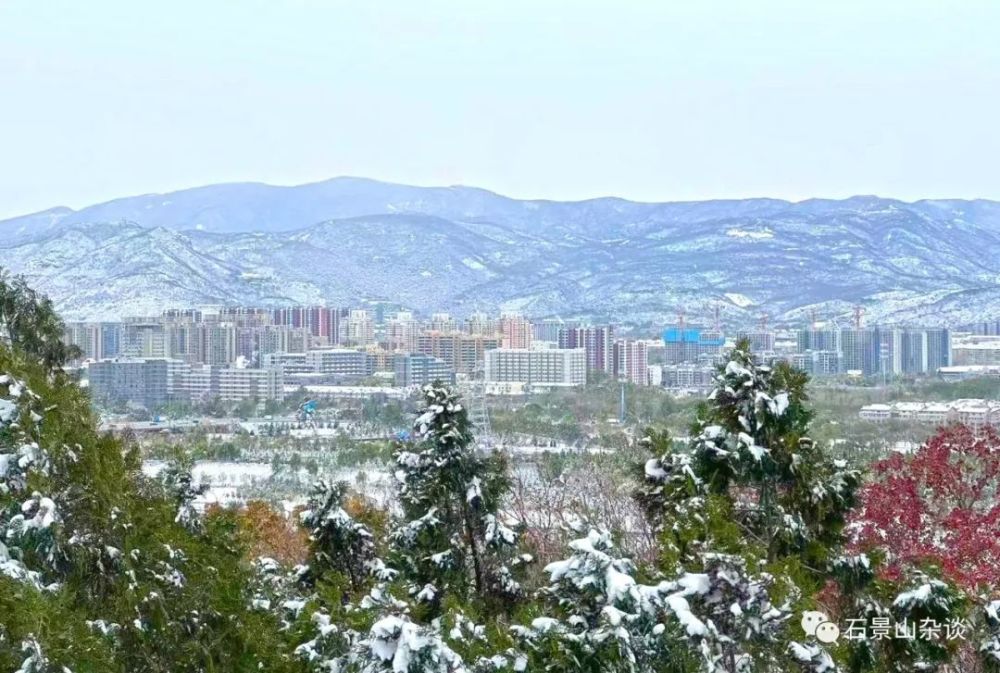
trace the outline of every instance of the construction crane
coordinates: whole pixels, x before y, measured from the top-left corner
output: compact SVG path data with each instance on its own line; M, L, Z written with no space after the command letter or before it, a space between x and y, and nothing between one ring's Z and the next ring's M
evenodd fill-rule
M860 330L862 325L862 317L864 312L864 308L858 304L853 307L853 321L855 329Z

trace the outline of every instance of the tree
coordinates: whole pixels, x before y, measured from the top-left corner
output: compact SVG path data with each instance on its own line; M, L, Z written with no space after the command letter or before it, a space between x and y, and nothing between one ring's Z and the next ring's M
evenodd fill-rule
M394 457L403 519L390 536L394 549L392 560L407 582L410 596L427 606L429 614L438 614L444 596L451 595L460 600L478 599L495 608L509 607L524 594L511 569L524 559L517 556L518 533L506 525L498 508L509 489L505 460L500 453L486 455L476 451L466 409L448 387L429 385L423 388L425 408L415 422L416 443L399 445Z
M663 555L659 567L669 577L702 577L698 590L671 606L680 624L694 625L686 630L692 649L701 653L701 670L708 672L765 671L789 670L796 665L818 671L834 665L831 655L815 642L796 643L784 625L794 607L803 608L823 585L833 556L843 543L843 527L861 477L843 462L830 460L806 434L811 414L806 406L806 375L782 363L770 368L755 362L746 341L741 341L719 371L715 388L699 411L690 452L676 451L665 434L648 433L645 443L655 455L644 464L638 496L653 524L662 531Z
M907 569L891 580L878 578L878 564L865 554L846 554L831 561L832 582L822 591L820 604L829 612L830 618L846 627L848 643L843 652L843 670L847 673L867 673L873 671L919 673L943 670L961 654L961 640L948 638L945 629L966 628L965 617L968 605L964 596L952 586L918 570ZM812 654L814 669L826 652L815 646L805 646L799 652ZM892 637L883 637L888 632Z
M887 560L883 570L887 577L896 578L905 570L919 568L929 564L939 567L945 577L971 592L1000 586L1000 435L991 426L975 431L966 426L952 425L941 429L912 455L895 454L873 465L871 482L862 491L861 506L851 522L853 545L860 551L882 550Z
M245 508L237 513L240 528L247 541L248 546L247 553L250 560L263 557L276 559L280 563L291 565L305 562L308 554L308 536L302 529L262 500L252 500L247 502Z
M345 482L331 483L320 479L313 488L307 507L299 516L309 535L310 545L310 557L306 580L313 583L329 571L338 572L348 579L351 588L358 592L365 584L375 557L375 541L368 527L354 519L344 508L344 501L348 488Z
M52 371L81 354L78 347L67 345L63 341L64 325L56 313L50 300L29 287L22 276L13 277L0 267L0 344L7 343L11 348L24 354Z
M64 354L47 339L56 337L46 302L35 302L39 315L18 314L12 322L8 304L3 315L11 347L0 343L0 670L182 673L198 671L290 671L290 662L281 650L278 624L269 614L253 611L246 601L250 579L236 517L231 511L200 518L199 525L186 526L177 519L179 504L187 504L192 485L176 471L171 490L143 476L136 446L99 432L86 393L67 377L54 372ZM20 330L31 325L43 325L38 339L22 338Z
M666 583L655 586L640 585L634 578L636 568L629 559L618 557L610 535L591 529L586 536L570 543L571 558L549 564L545 569L551 583L541 592L548 608L546 616L537 617L527 626L513 627L528 670L556 673L585 672L686 671L692 662L682 648L672 647L679 633L667 633L665 604L667 600L680 601L686 590L680 586Z

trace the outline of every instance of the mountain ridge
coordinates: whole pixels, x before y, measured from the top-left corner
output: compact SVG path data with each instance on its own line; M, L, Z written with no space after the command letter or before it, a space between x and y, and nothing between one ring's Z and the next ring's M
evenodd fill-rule
M764 198L650 203L607 197L577 201L517 200L474 187L415 187L355 178L336 178L293 188L240 182L118 199L75 211L60 207L0 222L0 263L47 291L67 318L107 318L156 313L164 308L213 303L348 303L362 299L388 299L426 311L521 310L537 315L578 315L639 322L666 322L681 310L693 318L710 316L718 307L726 320L748 325L767 312L774 320L801 319L813 310L832 317L846 315L854 303L865 305L870 320L953 322L1000 314L1000 271L992 261L1000 257L1000 203L988 200L926 199L910 202L871 196L797 201Z

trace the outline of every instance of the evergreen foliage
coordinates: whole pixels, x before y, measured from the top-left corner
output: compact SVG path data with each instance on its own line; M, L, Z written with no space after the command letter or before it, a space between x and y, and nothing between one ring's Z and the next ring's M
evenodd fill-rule
M52 370L79 356L79 349L63 342L63 323L56 313L49 298L30 288L22 276L13 277L0 266L0 344L5 344L29 358Z
M640 442L651 455L637 469L637 498L659 538L657 562L639 566L620 552L629 527L616 539L598 527L579 531L565 558L547 565L533 583L520 576L531 568L520 533L505 513L511 487L505 456L477 449L467 412L453 389L427 385L412 441L395 446L396 502L380 514L341 483L318 481L304 510L288 521L258 502L246 512L196 507L201 490L190 475L190 452L179 452L156 480L143 476L136 445L98 432L86 394L60 371L69 353L56 345L62 328L47 302L4 276L0 281L0 589L0 671L43 673L129 672L518 673L525 671L615 673L868 673L939 672L960 663L1000 672L1000 601L961 592L922 554L904 558L872 536L862 550L846 546L845 530L862 476L844 462L830 459L810 438L805 375L785 365L763 366L741 342L718 374L717 387L698 413L690 445L681 448L663 432L649 431ZM870 632L887 624L956 624L966 618L979 630L965 642L915 638L843 639L832 645L799 628L804 610L822 611L844 628L850 621ZM262 531L280 531L286 564L260 554ZM974 547L985 555L993 539ZM975 492L987 501L992 487Z
M282 653L277 625L270 616L251 612L246 602L250 577L232 512L205 518L196 530L178 521L178 493L143 477L135 447L98 432L87 397L77 385L54 369L63 357L58 350L44 348L44 330L39 341L15 337L15 350L0 345L0 671L149 671L154 672L287 670L290 659ZM12 325L36 325L38 321L21 315Z
M402 517L390 536L394 551L392 558L406 583L409 596L426 606L428 615L438 615L444 598L451 596L463 601L475 598L485 601L492 610L508 609L524 595L514 575L515 568L531 558L517 553L519 534L504 521L500 508L510 486L503 454L483 454L476 449L466 409L453 391L437 384L424 387L425 409L415 423L415 443L401 445L394 455Z

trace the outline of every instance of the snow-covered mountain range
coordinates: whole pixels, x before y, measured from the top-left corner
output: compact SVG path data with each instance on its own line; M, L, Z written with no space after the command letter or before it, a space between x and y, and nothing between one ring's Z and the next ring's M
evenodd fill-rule
M864 305L869 320L939 324L1000 317L1000 202L931 199L912 203L874 197L792 202L764 199L642 204L612 197L575 202L517 200L469 187L421 188L354 178L338 178L295 188L248 184L213 185L170 193L124 198L75 211L63 207L0 222L0 264L49 294L68 319L92 319L154 314L165 308L211 304L353 303L361 299L388 299L422 310L520 310L530 315L592 316L627 321L669 321L681 309L690 317L709 316L718 306L726 319L750 323L766 312L772 320L805 318L813 308L823 317L847 315L854 304Z

